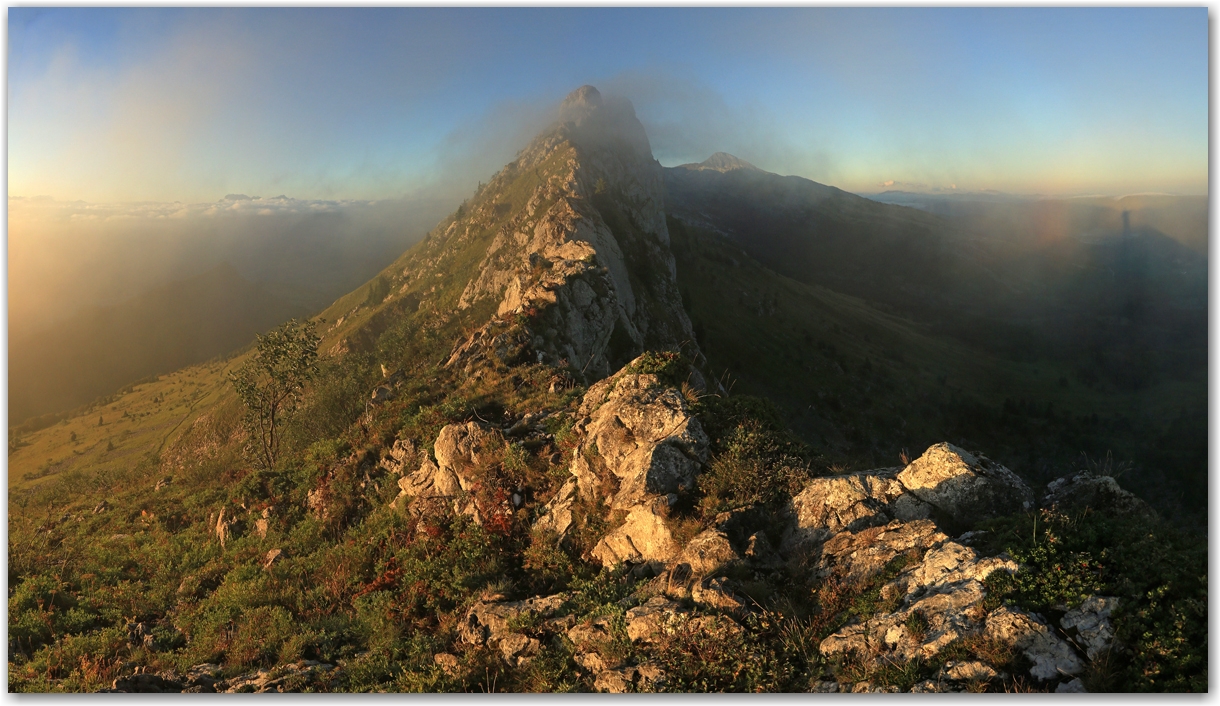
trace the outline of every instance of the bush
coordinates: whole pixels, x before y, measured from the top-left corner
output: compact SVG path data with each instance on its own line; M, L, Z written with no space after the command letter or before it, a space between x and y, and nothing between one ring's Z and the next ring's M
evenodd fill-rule
M788 690L800 669L776 650L771 634L758 632L755 618L746 617L746 629L741 629L722 618L712 617L690 619L681 617L673 628L663 634L656 648L654 660L665 671L667 680L657 689L668 692L741 692L752 693Z

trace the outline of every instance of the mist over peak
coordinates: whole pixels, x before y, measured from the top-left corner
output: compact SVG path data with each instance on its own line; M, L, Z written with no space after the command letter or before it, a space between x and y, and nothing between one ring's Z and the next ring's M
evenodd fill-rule
M570 133L575 141L588 147L611 146L615 144L625 144L641 155L652 156L651 146L645 129L636 114L634 106L628 98L614 95L603 96L594 86L585 85L570 93L560 106L560 122Z

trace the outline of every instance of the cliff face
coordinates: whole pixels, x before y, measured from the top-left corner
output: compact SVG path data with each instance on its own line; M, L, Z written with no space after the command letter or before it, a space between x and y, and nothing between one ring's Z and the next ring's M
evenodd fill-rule
M458 307L464 309L495 302L494 318L455 348L448 365L471 368L492 357L506 363L531 357L536 361L576 368L588 381L603 378L644 350L688 345L687 354L697 353L689 320L682 306L665 218L662 170L629 101L602 97L594 87L585 86L570 94L561 107L559 121L537 138L491 181L481 196L496 209L508 210L513 192L530 190L524 206L506 214L476 273L462 292ZM457 221L449 229L456 235L462 227Z

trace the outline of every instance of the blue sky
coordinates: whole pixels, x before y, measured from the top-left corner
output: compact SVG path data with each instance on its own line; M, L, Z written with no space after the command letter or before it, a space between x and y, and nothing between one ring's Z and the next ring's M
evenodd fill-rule
M467 190L502 166L550 119L565 93L586 82L633 99L663 165L701 160L716 150L729 151L764 168L864 192L894 188L979 190L1059 194L1147 192L1207 193L1208 49L1207 8L1053 8L507 9L90 9L9 8L9 195L49 195L58 199L208 201L232 192L312 198L376 198Z

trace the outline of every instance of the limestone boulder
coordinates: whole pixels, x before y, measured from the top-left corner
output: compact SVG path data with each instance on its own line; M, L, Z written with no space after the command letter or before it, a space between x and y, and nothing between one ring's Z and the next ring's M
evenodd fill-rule
M723 577L709 577L694 583L691 589L691 600L703 607L734 613L738 613L746 609L746 599L736 593L730 586L730 582Z
M214 690L223 693L288 693L304 691L337 668L333 665L313 660L300 660L294 663L282 664L270 669L262 669L215 683Z
M592 557L606 566L628 563L664 564L681 552L667 523L669 509L682 493L693 490L700 470L708 455L708 439L700 424L688 408L685 398L673 387L663 384L655 375L630 372L638 359L615 375L592 386L582 400L575 429L581 438L569 470L571 475L553 499L549 499L534 527L564 536L574 524L573 506L581 497L609 517L621 517L592 550Z
M500 434L475 422L468 422L464 424L448 424L440 431L434 445L434 453L437 463L441 468L450 470L463 482L470 484L469 478L476 471L484 468L502 458L504 443ZM463 489L468 489L468 485L463 485Z
M861 578L874 577L887 562L879 563L887 556L920 555L919 559L901 570L897 577L881 587L880 598L897 604L894 610L876 615L859 624L847 626L823 640L819 649L826 655L852 653L863 655L877 654L905 660L933 658L954 641L982 632L984 581L994 570L1017 571L1018 565L1006 557L980 557L975 550L952 541L932 528L930 521L922 520L906 524L896 523L885 528L873 528L856 533L855 541L842 546L835 576L854 576ZM890 547L879 552L867 550L873 542ZM828 547L844 535L840 535L826 543Z
M667 630L673 626L679 617L690 613L680 603L662 596L654 596L643 604L629 609L626 613L626 630L629 638L634 642L654 642Z
M541 651L542 645L538 639L517 633L509 633L499 638L497 646L503 659L511 666L522 666Z
M270 569L275 564L283 560L285 555L283 550L279 548L273 548L266 553L263 558L262 565L264 569Z
M667 562L676 555L680 548L673 538L672 533L665 521L662 512L651 504L641 504L633 507L622 524L612 530L596 544L592 552L593 557L604 566L612 566L626 563Z
M934 523L928 520L918 520L910 522L894 521L882 527L874 527L854 532L842 532L835 535L822 545L820 555L814 565L814 574L821 578L833 577L846 582L867 580L882 572L890 562L904 554L921 553L947 540L947 536L938 529Z
M397 439L381 460L380 465L386 471L396 475L402 475L406 473L418 463L420 450L414 440L408 439Z
M570 476L555 495L543 507L541 514L534 524L536 530L544 532L552 532L561 537L565 536L576 520L573 510L579 491L578 481L574 476Z
M477 601L467 612L458 629L459 639L466 644L496 646L504 639L514 633L512 624L553 618L567 598L566 594L556 594L551 596L531 598L519 601L504 601L489 599ZM520 640L514 639L513 645L519 645Z
M823 640L819 647L822 654L827 656L852 653L859 655L881 654L905 660L931 659L947 646L960 639L979 632L981 626L975 616L985 594L982 584L976 581L967 581L958 584L939 586L937 590L926 593L894 612L880 615L858 624L845 627ZM909 625L917 620L921 625L921 630L913 631Z
M942 669L943 677L957 681L989 681L1001 677L1001 673L986 663L976 660L951 660L946 662Z
M894 468L812 479L791 502L788 510L789 526L781 542L781 551L790 554L806 551L837 533L886 524L894 520L906 521L930 518L931 506L908 492L896 478L899 469Z
M933 446L899 473L896 478L908 491L946 514L956 522L969 525L978 520L1033 508L1033 494L1027 485L1011 470L980 455L975 455L949 443L941 443Z
M1090 660L1095 660L1106 654L1112 643L1114 636L1111 614L1118 605L1119 599L1115 597L1090 596L1078 607L1067 612L1060 620L1060 624L1064 629L1085 651Z
M1029 674L1042 681L1074 676L1083 672L1086 666L1070 645L1060 637L1038 616L1005 606L1001 606L986 617L985 638L1019 649L1033 664Z
M597 384L586 395L580 412L588 417L584 425L584 447L594 449L608 470L619 478L620 490L612 502L612 507L623 508L635 505L650 495L664 495L691 489L708 452L708 439L697 419L690 413L684 397L675 388L665 385L654 375L622 372L612 378Z
M237 516L237 509L229 507L223 507L218 516L214 528L214 532L223 550L228 541L240 535L245 527L245 523Z
M730 566L743 560L732 546L727 535L718 528L711 528L697 535L682 549L677 561L689 565L692 573L697 576L710 576L721 572Z
M617 694L644 691L654 691L663 686L667 681L665 673L659 666L649 661L638 665L627 665L619 667L594 670L594 687L598 692Z
M481 520L478 509L469 497L487 469L502 457L504 442L499 433L473 422L462 424L450 424L441 429L434 446L435 461L424 452L420 468L398 480L400 492L392 504L396 507L405 507L414 515L432 514L449 508L454 512L471 515L477 522Z
M579 622L570 627L566 632L567 637L574 644L579 654L594 654L599 647L613 640L613 621L611 617L603 615ZM603 664L598 656L598 664ZM592 658L586 657L581 659L587 660Z
M939 586L956 585L966 581L984 581L992 572L1000 570L1015 574L1019 567L1013 560L1005 555L981 558L976 550L953 541L947 541L926 551L920 562L902 571L892 584L899 595L910 596L933 590Z

